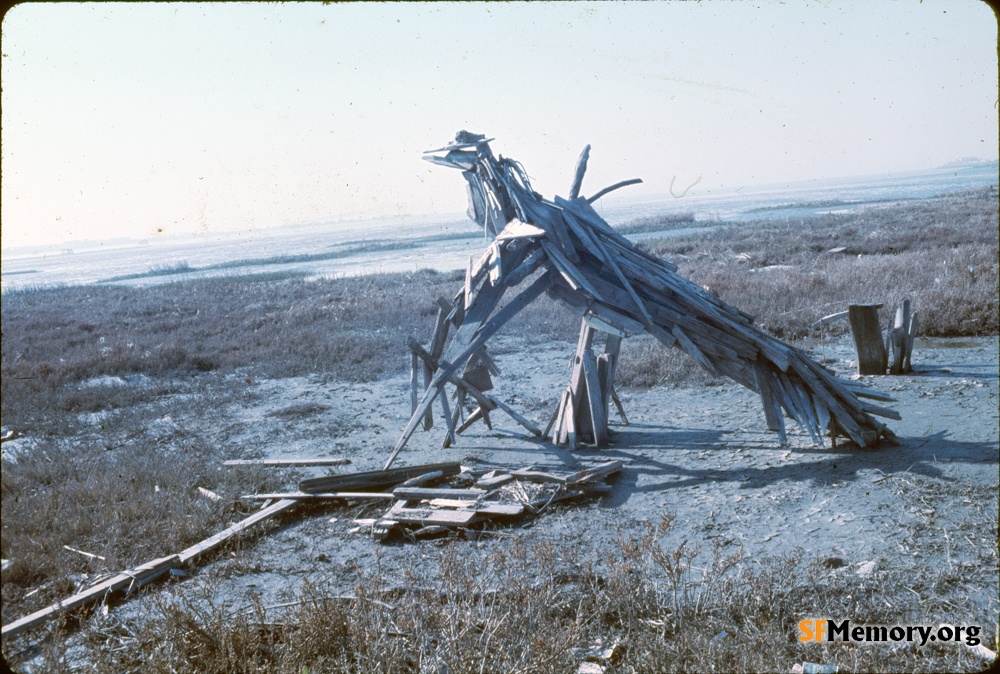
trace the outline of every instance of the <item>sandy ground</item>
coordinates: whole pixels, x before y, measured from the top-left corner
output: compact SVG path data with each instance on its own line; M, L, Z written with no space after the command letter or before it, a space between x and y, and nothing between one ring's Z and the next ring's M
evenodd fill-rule
M668 512L677 517L666 543L701 543L705 559L716 544L729 553L741 547L751 560L800 551L807 560L843 559L850 571L926 568L968 569L967 593L982 607L982 625L997 624L996 528L998 503L998 340L990 339L917 340L913 374L866 378L873 386L896 397L903 422L890 422L901 444L870 451L814 447L791 423L790 447L779 447L776 435L767 432L757 396L726 380L710 386L621 391L630 425L615 424L610 448L566 451L531 437L509 417L494 412L494 432L475 424L450 449L440 449L444 430L439 422L429 434L419 430L397 460L397 466L451 460L482 469L532 467L567 470L614 457L626 462L611 494L600 500L557 508L530 522L476 538L382 542L350 531L354 516L376 516L385 506L322 508L288 516L261 536L209 561L173 590L207 588L231 605L248 604L255 595L266 604L287 600L305 580L351 592L361 576L379 571L391 586L405 583L404 569L418 567L432 576L441 548L446 546L472 563L515 538L529 542L552 540L599 559L621 533L637 535ZM231 448L231 458L345 456L353 463L337 472L380 469L409 417L408 379L400 376L362 385L307 377L252 381L248 400L188 418L176 415L167 423ZM543 427L568 376L573 345L524 349L515 337L498 338L495 357L502 370L495 393ZM811 349L841 376L853 375L853 344L840 338ZM304 417L284 418L271 413L308 402L329 407ZM121 617L140 614L151 593L117 607ZM318 468L287 471L287 488L295 490L298 479L327 472Z

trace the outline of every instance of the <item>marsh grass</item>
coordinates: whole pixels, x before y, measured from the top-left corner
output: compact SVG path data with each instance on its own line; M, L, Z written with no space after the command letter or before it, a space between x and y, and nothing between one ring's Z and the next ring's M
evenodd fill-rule
M158 592L147 615L124 621L94 615L83 628L84 653L74 653L102 671L195 672L449 672L455 674L487 672L573 673L585 659L600 663L609 672L788 671L793 663L807 661L839 664L842 671L975 671L981 664L963 643L912 645L803 644L798 641L799 619L845 615L867 624L928 624L928 609L936 620L964 625L975 624L976 608L961 594L960 583L969 580L943 569L888 569L863 578L848 567L833 570L798 553L756 560L715 548L708 563L694 564L700 551L684 542L672 547L664 541L673 519L667 516L638 535L619 535L618 544L601 560L590 559L580 550L545 542L529 545L519 540L494 548L483 563L471 569L451 546L439 551L434 573L415 566L401 585L392 585L376 572L362 577L351 594L339 594L321 584L306 583L292 600L268 607L256 598L228 604L210 583L178 593ZM39 671L56 671L72 657L68 651L52 651ZM914 573L927 580L919 593L898 592ZM981 643L992 644L996 626L984 626Z
M678 264L680 273L757 318L757 325L782 339L796 339L810 335L810 325L824 315L845 310L849 304L884 303L880 316L885 327L904 298L910 298L919 314L918 334L930 336L989 335L998 332L998 195L995 187L888 207L872 207L853 213L798 219L750 222L722 226L710 233L679 239L663 239L645 244L654 253ZM835 323L828 328L836 333L846 331L847 323Z

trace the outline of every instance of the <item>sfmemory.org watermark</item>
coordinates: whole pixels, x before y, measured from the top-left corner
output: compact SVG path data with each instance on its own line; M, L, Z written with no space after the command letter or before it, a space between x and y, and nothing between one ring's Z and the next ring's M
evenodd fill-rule
M974 647L980 645L981 626L967 626L942 624L936 627L923 625L897 625L893 626L864 624L854 624L848 618L840 621L832 619L805 619L798 623L800 642L835 642L882 643L915 642L924 647L929 642L964 642L967 646Z

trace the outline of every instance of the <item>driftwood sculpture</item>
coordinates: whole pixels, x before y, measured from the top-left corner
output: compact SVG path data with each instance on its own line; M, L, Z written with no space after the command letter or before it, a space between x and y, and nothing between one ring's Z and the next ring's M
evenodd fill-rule
M432 403L440 399L448 433L446 444L478 417L489 425L489 412L500 407L536 435L551 435L554 441L573 444L578 433L600 445L605 441L609 398L618 404L613 385L615 362L622 337L647 331L666 346L678 346L709 371L732 379L761 395L767 427L779 433L780 443L786 444L784 416L794 419L820 445L824 434L849 437L861 447L874 447L880 439L895 440L892 432L870 415L900 419L894 410L862 402L861 398L893 402L890 397L838 377L799 350L768 335L752 325L754 319L677 274L675 265L642 251L610 227L590 205L609 191L639 180L622 181L587 198L579 196L589 154L589 146L582 152L567 199L547 200L532 189L525 171L515 160L494 156L486 137L462 131L448 146L425 153L427 161L461 170L468 184L469 215L493 241L478 263L469 265L464 285L451 303L442 299L430 351L411 340L414 367L411 382L412 415L385 466L389 467L421 422L429 428ZM485 350L488 340L518 311L544 293L579 312L584 317L570 383L544 433L486 391L493 386L488 373L495 370ZM471 395L480 407L456 432L458 410L452 413L444 386L455 385L459 400ZM596 357L592 352L595 330L608 335L604 354ZM506 291L534 279L509 301L501 302ZM422 367L424 378L423 394L417 380Z

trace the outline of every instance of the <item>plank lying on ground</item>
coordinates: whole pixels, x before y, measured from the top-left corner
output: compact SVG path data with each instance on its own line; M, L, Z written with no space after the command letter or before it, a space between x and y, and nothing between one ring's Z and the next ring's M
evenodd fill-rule
M307 500L311 499L326 500L340 499L345 500L362 500L366 499L379 500L390 500L394 498L392 493L366 492L330 492L320 493L288 492L286 493L269 493L244 495L240 498L244 500L292 499L301 500Z
M439 471L445 476L458 474L462 466L457 462L438 463L346 474L309 478L301 481L299 486L301 491L311 493L364 489L373 489L389 487L409 479L423 475L430 472Z
M485 496L486 490L473 488L469 489L431 488L407 487L401 487L395 489L391 494L401 500L416 500L442 498L463 499L474 499Z
M329 458L302 458L280 459L260 459L238 460L228 460L223 462L223 466L255 466L278 467L294 466L298 467L305 466L322 466L343 465L351 463L349 459L341 457L333 457Z
M523 514L524 510L524 506L519 504L484 504L475 507L475 511L479 514L483 515L500 516L519 516Z
M294 499L282 499L242 520L222 531L180 552L177 556L180 563L185 563L217 547L234 536L275 515L296 505L298 501Z
M580 483L590 481L607 476L620 471L624 463L620 460L612 460L594 467L577 472L566 477L566 484L576 486Z
M484 489L491 489L499 487L514 480L514 476L510 474L503 474L488 478L481 478L475 483L476 487Z
M130 588L135 584L141 586L168 571L171 566L178 564L178 555L173 555L151 561L117 575L83 591L6 625L2 629L2 637L12 637L34 627L38 626L64 612L72 610L103 599L109 593Z
M101 599L112 592L145 584L168 571L171 566L179 566L216 547L237 534L274 515L295 505L298 501L289 499L280 501L252 515L207 539L176 554L154 560L119 574L97 585L3 627L2 632L3 636L12 636L42 624L63 612L77 608Z
M428 508L406 508L403 502L397 502L382 519L403 523L427 525L464 526L471 524L478 516L476 512L471 510L435 510Z
M516 478L538 483L549 483L564 484L567 477L541 471L527 470L515 470L510 473Z
M399 484L399 487L416 487L427 483L442 477L444 476L444 472L439 470L435 470L413 478L411 478Z

